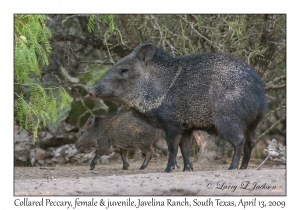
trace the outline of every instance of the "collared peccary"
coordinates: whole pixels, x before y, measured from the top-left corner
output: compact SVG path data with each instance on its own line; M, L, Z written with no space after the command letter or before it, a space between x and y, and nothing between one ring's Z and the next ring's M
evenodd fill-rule
M210 131L229 141L234 146L234 153L229 170L238 168L243 146L244 154L240 169L246 169L254 146L252 135L266 108L266 101L263 84L254 69L244 62L224 53L214 53L198 54L182 57L172 57L149 41L141 44L130 54L122 59L109 70L93 87L89 88L90 97L113 100L120 103L134 110L157 126L164 129L168 146L169 154L168 164L164 172L170 172L174 168L175 160L179 144L184 160L184 171L193 169L189 159L190 138L192 131L196 129Z
M124 111L114 114L108 114L99 116L91 115L81 130L79 139L75 143L76 148L81 151L95 146L97 149L95 156L90 165L90 170L94 169L98 159L110 149L114 147L120 148L121 156L123 163L123 169L125 170L129 168L128 157L128 149L139 148L145 156L144 161L140 169L146 168L153 154L153 147L164 151L168 151L168 149L163 131L150 125L138 116L136 116L131 112ZM179 167L176 160L176 166Z

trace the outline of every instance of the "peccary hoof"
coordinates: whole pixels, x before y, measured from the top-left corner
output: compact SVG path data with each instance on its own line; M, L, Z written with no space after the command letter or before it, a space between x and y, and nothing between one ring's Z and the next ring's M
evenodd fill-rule
M183 172L189 171L193 171L193 165L191 163L189 164L185 167L184 166Z
M96 166L90 166L90 170L93 170L95 167Z
M166 173L170 173L174 168L174 166L169 167L168 165L167 168L163 171Z
M247 169L248 164L243 164L245 165L242 164L240 168L242 170Z
M141 170L145 169L147 167L145 166L141 166L140 169Z
M128 170L129 166L129 163L128 165L124 165L123 168L123 170Z

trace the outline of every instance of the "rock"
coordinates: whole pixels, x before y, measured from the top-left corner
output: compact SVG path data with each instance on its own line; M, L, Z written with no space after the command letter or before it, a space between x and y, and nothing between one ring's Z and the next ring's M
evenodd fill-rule
M79 152L78 151L75 146L74 144L65 144L65 145L58 147L51 147L47 149L47 156L52 158L53 164L60 164L58 165L69 163L70 159L75 155Z
M15 126L14 139L14 166L29 166L29 153L30 149L34 146L34 143L29 135L27 131L21 130L20 130L19 126Z
M40 148L33 148L35 149L30 149L29 153L29 157L30 165L33 166L44 166L45 164L46 151Z
M76 137L76 133L74 132L69 132L56 135L53 135L49 132L44 131L38 133L37 145L41 148L46 149L49 147L59 147L64 145L69 144L75 143L77 139Z

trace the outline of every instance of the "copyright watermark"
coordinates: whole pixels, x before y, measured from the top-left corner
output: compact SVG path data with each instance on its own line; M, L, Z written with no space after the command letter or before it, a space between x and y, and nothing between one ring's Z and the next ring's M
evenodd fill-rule
M228 183L225 182L227 181L221 181L215 182L210 181L206 182L206 188L209 189L230 190L228 191L234 192L239 187L240 189L252 191L255 190L271 190L276 189L276 187L275 185L271 185L267 183L258 181L254 182L248 181L244 181L239 185L235 185Z

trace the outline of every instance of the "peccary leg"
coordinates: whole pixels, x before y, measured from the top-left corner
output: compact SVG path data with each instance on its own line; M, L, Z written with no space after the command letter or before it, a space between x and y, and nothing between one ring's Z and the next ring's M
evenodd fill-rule
M189 171L193 170L193 166L191 162L189 160L189 155L191 144L191 138L192 132L188 131L187 131L183 133L182 138L182 139L179 145L180 147L184 162L184 166L183 171Z
M162 141L165 142L165 139L159 139L158 141L154 142L153 146L157 149L162 150L168 152L168 148L167 144L166 147L163 143L163 145L160 144ZM180 163L179 163L177 158L176 157L175 164L178 170L179 168L180 170Z
M245 136L244 133L241 128L243 126L238 122L234 122L232 118L227 117L223 117L218 120L217 125L218 131L221 137L225 138L227 140L233 145L234 149L234 153L233 155L231 164L228 170L238 169L239 161L241 156L242 148L244 144L245 140Z
M145 169L148 165L148 164L152 157L153 153L153 149L152 148L148 149L150 148L144 149L146 148L141 148L141 151L145 154L145 158L143 163L141 167L140 166L140 170L141 170Z
M254 147L254 142L252 140L252 132L247 132L246 135L246 140L244 146L244 154L242 162L240 169L246 169L248 165L251 155L252 150Z
M102 156L98 153L100 153L99 150L96 150L95 155L93 159L90 164L90 170L93 170L94 169L97 162L97 160Z
M175 164L178 170L179 168L180 170L180 162L179 164L177 157L175 160Z
M229 168L227 169L230 170L237 169L239 164L239 162L241 155L242 148L243 144L242 143L238 143L234 141L229 141L234 147L234 153L233 155L231 164Z
M171 129L166 131L166 139L168 146L169 156L167 166L164 172L170 173L175 167L176 158L178 150L178 146L182 136L179 131L179 129L175 128L176 129Z
M102 150L98 149L97 151L96 149L95 156L91 162L90 166L90 170L93 170L94 169L96 164L97 164L97 160L108 151L106 150Z
M128 150L120 148L121 156L123 163L123 170L127 170L130 164L129 165L128 158Z

